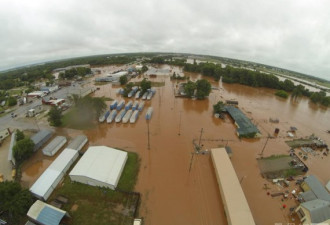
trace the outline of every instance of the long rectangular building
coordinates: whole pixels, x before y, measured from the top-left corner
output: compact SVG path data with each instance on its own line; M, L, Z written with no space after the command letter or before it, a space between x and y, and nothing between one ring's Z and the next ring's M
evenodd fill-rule
M214 166L217 179L221 196L224 206L227 219L229 225L255 225L253 217L247 201L238 179L235 171L228 155L225 148L217 148L215 149L211 149L211 155Z

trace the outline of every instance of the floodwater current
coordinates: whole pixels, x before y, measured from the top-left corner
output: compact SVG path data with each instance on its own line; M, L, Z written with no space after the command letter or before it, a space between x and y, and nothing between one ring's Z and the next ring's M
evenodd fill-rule
M151 101L147 101L143 111L135 124L107 123L98 124L93 130L66 132L67 136L76 135L82 133L88 136L90 145L104 145L138 153L141 160L136 190L142 194L139 216L144 217L146 224L169 225L182 225L186 224L195 225L227 224L224 209L210 155L193 155L194 150L193 143L201 142L204 150L221 146L229 145L233 151L232 162L242 186L256 223L260 225L267 224L281 223L285 224L289 222L298 224L296 218L289 216L289 208L298 205L293 199L283 200L290 207L283 209L281 199L272 198L267 195L267 191L279 191L280 187L273 185L261 177L256 159L265 145L268 134L273 135L275 128L279 128L280 132L277 138L269 140L264 150L264 156L288 153L289 148L284 141L288 139L286 132L292 126L297 127L296 137L303 137L314 134L330 144L330 136L325 131L330 129L330 111L310 103L308 99L302 98L295 102L289 99L284 100L274 95L275 90L248 87L236 84L224 84L210 80L214 88L208 99L198 100L174 97L174 90L178 81L171 81L168 75L155 78L149 78L153 81L165 82L165 86L156 88L156 93ZM236 128L231 119L227 117L223 120L215 118L212 114L213 104L220 100L224 101L232 99L239 101L239 107L258 127L264 137L259 139L247 140L238 138L235 132ZM330 157L315 156L306 161L311 173L315 174L323 182L327 182L330 178ZM37 164L25 165L23 169L23 181L31 185L49 164L48 159L39 152L37 158L43 161L43 165L36 159ZM116 93L117 88L109 84L100 86L94 96L104 96L116 99L122 99ZM149 145L148 142L148 125L144 117L148 106L152 106L154 110L149 125ZM193 80L200 79L200 75L185 73ZM270 117L279 119L280 123L274 124L269 122ZM102 67L103 73L111 71L115 67ZM177 67L170 67L170 72L182 70ZM138 77L131 81L140 81L144 77ZM264 188L266 183L270 189Z

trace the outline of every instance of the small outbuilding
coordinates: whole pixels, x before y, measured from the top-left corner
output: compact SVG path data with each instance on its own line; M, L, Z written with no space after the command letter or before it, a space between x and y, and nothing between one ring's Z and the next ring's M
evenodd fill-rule
M73 149L79 151L83 148L88 141L88 138L84 135L78 135L78 136L74 138L70 144L69 143L68 148Z
M126 163L128 156L127 152L122 151L112 148L104 146L92 146L94 147L89 147L82 157L76 165L69 174L71 180L93 186L107 187L113 190L116 188L121 175Z
M64 216L69 215L66 211L59 209L51 205L45 203L39 200L37 200L30 208L27 214L28 217L30 221L37 224L46 225L59 225Z
M78 151L71 149L66 148L63 151L44 172L32 186L29 191L37 198L46 201L52 193L53 191L60 182L70 167L76 160L78 157Z
M48 156L52 156L56 154L58 150L62 148L66 143L67 141L66 137L62 136L56 136L43 150L43 154Z
M35 144L34 151L36 151L42 147L42 145L43 145L52 137L53 133L51 130L40 130L39 132L31 137L31 139L34 143Z

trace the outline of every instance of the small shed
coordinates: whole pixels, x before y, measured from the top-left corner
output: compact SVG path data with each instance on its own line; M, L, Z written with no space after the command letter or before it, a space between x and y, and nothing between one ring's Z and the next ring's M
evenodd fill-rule
M75 137L72 141L68 146L67 148L73 149L79 151L83 148L88 141L88 138L84 135L80 135L76 137Z
M52 156L56 154L58 150L62 148L66 143L67 141L66 137L62 136L56 136L43 150L43 154L48 156Z
M66 211L62 210L38 200L30 207L30 208L27 214L28 218L33 222L38 224L53 225L59 225L61 221L65 215L68 215Z
M11 162L14 167L16 163L14 156L13 155L13 147L15 146L16 142L16 132L13 132L11 136L11 140L9 148L8 157L8 161L10 161Z
M52 137L53 133L53 131L49 130L40 130L39 132L31 137L31 139L34 143L35 144L34 151L36 151L42 147L42 145L43 145Z

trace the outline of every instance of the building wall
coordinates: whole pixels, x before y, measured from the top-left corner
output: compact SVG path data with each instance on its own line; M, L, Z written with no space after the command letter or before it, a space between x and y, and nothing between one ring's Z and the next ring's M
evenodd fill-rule
M70 179L73 181L79 182L85 184L93 186L105 187L109 188L113 190L115 190L115 187L113 185L109 184L99 181L93 179L85 176L71 175L70 174Z

